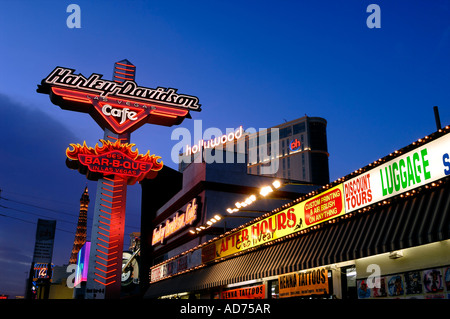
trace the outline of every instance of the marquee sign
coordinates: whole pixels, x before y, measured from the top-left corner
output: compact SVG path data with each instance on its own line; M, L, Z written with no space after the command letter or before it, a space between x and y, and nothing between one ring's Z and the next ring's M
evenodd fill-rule
M287 236L365 207L413 190L431 183L450 175L450 133L413 150L399 156L321 193L241 229L237 230L229 235L225 236L202 248L202 262L207 262L232 255L245 250L271 242L279 238Z
M161 157L149 154L149 150L145 155L139 153L138 149L132 150L135 144L125 143L121 144L119 140L114 143L106 140L100 139L102 146L96 145L94 148L88 147L84 141L83 145L77 144L70 144L70 147L66 149L66 155L69 160L76 161L88 168L89 171L96 172L106 175L120 175L127 179L133 178L133 182L140 181L146 177L150 173L154 171L158 171L162 169L163 163L158 161Z
M256 222L229 235L225 236L202 248L202 262L208 262L215 259L221 258L271 242L275 240L314 226L339 216L345 214L344 192L341 184L322 193L282 211Z
M158 87L156 89L138 86L134 80L127 80L122 83L102 79L102 75L94 73L87 78L80 74L74 74L74 69L56 67L38 86L37 92L49 95L52 102L64 109L81 112L89 113L103 129L107 128L118 134L133 131L146 123L168 126L179 124L189 115L189 111L201 111L201 106L197 97L178 93L177 89Z
M351 212L373 204L407 192L438 180L450 174L450 133L439 138L389 161L356 177L344 182L346 211Z

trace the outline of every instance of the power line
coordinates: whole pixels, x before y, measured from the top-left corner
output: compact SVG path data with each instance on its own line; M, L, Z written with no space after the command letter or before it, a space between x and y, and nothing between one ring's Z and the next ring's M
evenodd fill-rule
M52 209L45 207L24 202L11 199L3 197L1 197L1 190L0 192L0 199L21 204L40 209L46 210L60 214L68 215L69 216L78 218L78 215L68 213ZM127 227L135 229L139 229L141 228L136 226L130 225L125 225L125 227ZM29 213L27 212L16 209L14 210L20 211L25 213ZM88 220L92 220L92 217L87 217ZM9 207L7 207L0 205L0 207L8 208ZM68 221L61 220L61 221L68 222ZM44 216L44 217L49 218L49 217ZM15 209L13 208L9 208L10 209ZM34 214L37 215L39 214ZM76 224L78 223L73 223Z
M37 222L35 221L31 221L23 219L16 217L11 216L0 213L0 216L24 222L32 224L37 225ZM76 234L72 231L70 231L56 227L55 229L59 231L65 232L74 235L72 234ZM123 244L124 251L127 250L128 250L128 244L127 244L124 239ZM0 207L2 207L1 205Z
M46 210L60 214L62 214L74 217L78 217L78 215L72 214L65 212L60 211L49 208L36 205L24 202L11 199L3 197L0 197L0 199L21 204L40 209Z
M1 208L9 209L12 210L27 214L44 217L45 218L51 218L51 217L40 214L29 212L22 210L10 207L4 206L5 205L0 205ZM73 224L77 225L77 223L70 221L63 220L59 219L55 219L58 221Z
M67 215L73 217L77 217L78 219L78 215L71 214L44 207L23 202L3 197L0 196L0 199L4 199L4 200L21 204L36 208L47 210L61 214ZM51 217L40 214L29 212L20 209L4 206L5 205L0 205L2 208L14 210L22 213L39 216L47 218L54 218L52 217ZM59 221L76 225L78 225L78 223L73 222L55 218L55 219ZM125 225L126 228L139 229L141 228L136 226L130 225ZM92 218L88 216L88 220L92 220ZM1 196L1 191L0 194Z
M65 215L78 218L78 214L73 214L53 209L21 201L3 197L1 195L3 190L1 188L0 190L0 200L2 199L7 201L16 203L39 209L41 209L56 213ZM140 230L140 227L135 226L131 225L125 225L126 228L137 229L135 230ZM16 210L25 213L33 214L31 213L16 209L7 207L0 205L0 207ZM70 222L62 220L60 221L70 223L77 225L77 223ZM88 220L92 221L92 217L88 216L87 217ZM51 217L44 216L44 217L49 218ZM14 193L19 195L21 195L18 193ZM31 197L28 194L27 197ZM7 193L13 193L11 192L7 191L9 192ZM38 215L39 217L39 214L34 214Z
M75 204L61 201L59 201L52 199L35 196L28 194L24 194L15 192L7 191L2 191L5 192L8 194L17 195L20 197L33 198L41 201L52 202L69 206L73 206ZM2 189L0 189L0 196L1 198L1 193Z
M19 218L7 215L0 213L0 216L9 218L17 220L24 222L25 222L37 225L37 222L35 222ZM58 228L56 228L57 230L65 232L72 234L74 234L75 233L67 230L66 230Z

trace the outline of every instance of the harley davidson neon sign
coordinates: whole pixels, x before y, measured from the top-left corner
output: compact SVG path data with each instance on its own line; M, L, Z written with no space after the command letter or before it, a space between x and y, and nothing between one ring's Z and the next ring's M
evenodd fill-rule
M114 143L106 140L101 139L102 147L96 144L95 148L89 147L83 141L83 145L77 144L70 144L71 148L66 148L66 155L70 160L77 161L82 165L87 167L89 171L101 173L105 175L120 175L126 178L133 177L136 181L140 181L146 177L151 171L158 171L162 169L163 163L158 161L161 157L153 155L149 155L149 150L145 155L139 154L138 150L133 151L132 148L136 145L127 143L122 144L119 140Z
M138 86L134 80L127 80L122 83L102 79L102 75L94 73L88 79L81 74L74 74L74 69L56 67L38 86L37 93L49 94L51 102L65 109L81 112L89 113L102 128L106 127L119 134L133 131L145 123L149 123L167 126L179 124L189 115L189 111L201 111L198 97L178 93L176 89L159 87L155 89Z
M42 86L46 84L56 86L81 90L82 91L88 91L101 97L116 96L124 98L134 98L148 103L157 102L177 107L187 108L193 110L200 110L199 102L197 97L176 93L178 89L159 87L155 89L138 86L134 81L130 80L120 83L102 79L102 74L93 73L88 79L81 74L74 74L74 69L60 67L56 67L42 82Z

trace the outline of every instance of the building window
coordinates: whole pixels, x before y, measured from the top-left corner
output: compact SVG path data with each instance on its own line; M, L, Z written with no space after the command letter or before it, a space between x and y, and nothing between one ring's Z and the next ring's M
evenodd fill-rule
M305 122L301 122L303 123L298 123L293 125L293 135L300 133L306 132L305 131Z
M317 123L313 122L311 123L310 124L310 148L313 150L321 150L327 152L327 142L326 129L326 125L322 123Z
M280 139L288 137L292 135L292 127L290 126L283 128L279 130L279 137Z

